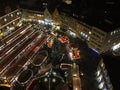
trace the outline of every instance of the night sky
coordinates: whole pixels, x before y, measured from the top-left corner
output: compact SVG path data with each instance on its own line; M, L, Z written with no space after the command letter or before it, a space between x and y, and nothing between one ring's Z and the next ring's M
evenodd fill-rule
M120 0L72 0L72 4L69 5L63 2L65 0L19 0L20 6L23 8L33 9L36 10L40 10L40 9L42 6L41 2L44 3L42 2L47 2L48 4L49 11L53 11L55 7L57 7L61 10L59 11L67 11L65 12L72 16L74 14L75 14L74 18L78 19L84 22L85 22L90 25L95 26L107 32L109 32L117 28L119 28L120 24Z

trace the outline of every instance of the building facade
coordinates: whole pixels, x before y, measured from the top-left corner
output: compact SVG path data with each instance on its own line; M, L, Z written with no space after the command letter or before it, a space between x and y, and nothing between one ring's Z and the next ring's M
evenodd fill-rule
M105 67L105 65L102 59L101 59L98 65L97 72L96 73L96 77L98 85L99 90L113 90L113 87L110 81L110 79L108 75L107 70Z
M67 29L69 29L78 34L78 37L79 35L81 39L86 40L86 43L87 41L89 47L92 48L93 48L100 52L112 51L114 53L112 54L119 55L120 55L120 30L119 28L115 30L111 31L113 32L108 32L108 33L96 27L88 25L85 23L79 21L73 18L68 16L64 13L62 13L61 16L62 26Z
M16 28L14 27L19 25L19 22L21 18L21 13L18 9L5 15L1 17L0 18L0 39L2 39L3 38L15 29Z
M62 26L67 29L69 29L75 32L76 34L77 32L77 34L81 39L86 40L90 48L94 48L100 52L102 51L104 43L106 39L107 35L107 33L100 29L95 27L91 26L88 25L73 18L65 15L63 12L61 15Z
M103 52L111 51L113 54L118 56L119 54L120 56L120 29L119 28L113 31L108 33L108 35L106 39L106 43L105 43L103 48Z
M51 14L47 8L40 12L36 12L38 13L36 15L33 11L27 10L28 11L23 10L23 17L22 19L26 21L38 21L40 23L46 23L57 24L54 26L61 26L61 28L65 28L66 30L70 30L77 34L81 39L85 40L90 48L93 48L100 52L104 52L110 50L113 46L118 44L120 41L118 38L120 38L120 34L119 30L115 30L112 32L108 33L96 27L88 25L88 24L81 22L78 20L69 16L65 13L61 12L60 15L57 9L55 9L55 10L52 14L51 16ZM117 51L118 53L118 48Z

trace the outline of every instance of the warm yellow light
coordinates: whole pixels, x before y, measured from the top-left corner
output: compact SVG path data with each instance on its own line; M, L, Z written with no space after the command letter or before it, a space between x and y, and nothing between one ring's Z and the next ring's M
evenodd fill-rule
M11 87L11 85L7 84L0 84L0 86Z
M7 83L7 80L4 80L5 83Z
M91 34L91 32L88 33Z
M73 74L74 77L78 76L76 75L78 74Z
M4 36L4 33L0 33L0 36Z
M65 0L66 5L67 4L71 4L72 2L72 0Z

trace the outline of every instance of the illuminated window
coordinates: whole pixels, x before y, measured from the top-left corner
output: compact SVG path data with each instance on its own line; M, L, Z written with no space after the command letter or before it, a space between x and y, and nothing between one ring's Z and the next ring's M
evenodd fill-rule
M110 87L111 85L110 81L109 83L108 81L107 86Z
M74 12L73 15L74 16L75 16Z
M13 17L13 14L11 14L11 17Z
M83 35L84 36L85 36L84 32Z
M117 43L114 43L114 47L113 45L112 50L114 51L119 48L120 48L120 44L119 42L116 46L115 44Z
M92 48L92 50L99 54L99 53L96 49ZM92 45L94 46L93 43Z
M59 30L60 28L60 26L56 26L56 29Z
M81 72L81 76L83 76L85 74Z
M102 61L101 66L102 67L104 67L104 63Z
M43 3L43 5L47 5L47 3Z
M109 78L107 74L105 78L108 79Z
M97 76L99 76L101 71L99 69L97 72Z
M44 82L47 82L49 80L46 78L44 78Z
M51 24L51 20L50 19L46 19L45 17L45 21L44 21L46 25L50 25Z
M104 89L103 87L103 90L107 90L106 86Z
M17 16L18 15L21 13L17 12Z
M104 73L108 71L106 69L102 70L104 71Z
M88 33L91 34L91 32Z
M2 36L0 36L0 39L2 39ZM1 51L1 47L0 49ZM1 59L1 58L0 57L0 59Z
M7 26L7 29L9 29L9 26Z
M81 32L81 35L83 35L83 32Z
M68 72L65 72L65 77L69 76L68 75Z
M103 76L101 74L97 79L98 82L101 82Z
M15 24L15 22L12 23Z
M50 72L46 72L45 75L48 75L49 73Z
M16 28L14 27L10 27L9 30L14 30Z
M111 41L112 40L108 40L109 44Z
M113 35L113 32L109 33L112 35Z
M117 31L114 31L114 35L116 32Z
M87 40L88 40L89 42L90 38L89 36Z
M65 0L66 5L67 4L71 4L72 2L72 0Z
M104 82L101 82L99 85L99 89L102 89L104 85Z
M53 77L52 82L56 82L56 79L54 78Z
M53 72L53 75L56 75L56 72Z
M7 20L5 17L4 19L5 23Z
M8 32L4 32L5 37L7 34L8 36Z

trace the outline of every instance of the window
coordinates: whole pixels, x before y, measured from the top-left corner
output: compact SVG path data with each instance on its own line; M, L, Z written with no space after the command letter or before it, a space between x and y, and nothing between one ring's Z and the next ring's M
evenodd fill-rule
M13 17L13 14L11 14L11 17Z
M9 29L9 26L7 26L7 29Z
M114 31L114 35L116 32L117 31Z
M97 72L97 76L99 76L101 71L100 72L100 68Z
M111 32L110 35L113 35L113 32Z
M87 40L88 40L89 42L90 38L89 36Z
M104 67L104 63L102 61L101 66L102 67Z
M106 78L106 80L109 78L107 74L105 78Z
M99 89L102 89L104 85L104 82L101 82L99 85Z
M102 71L105 73L108 71L105 69Z
M104 89L103 87L103 90L107 90L106 86Z
M109 83L108 81L107 86L110 87L111 85L110 81Z
M17 12L17 16L18 15L21 13Z
M12 23L15 24L15 22Z
M55 84L56 80L55 77L54 79L53 77L52 82L54 82Z
M46 78L44 78L44 82L47 82L49 80Z
M112 42L110 41L112 40L108 40L108 43Z
M5 23L7 20L5 17L4 19Z
M90 32L89 30L89 34L93 34Z

